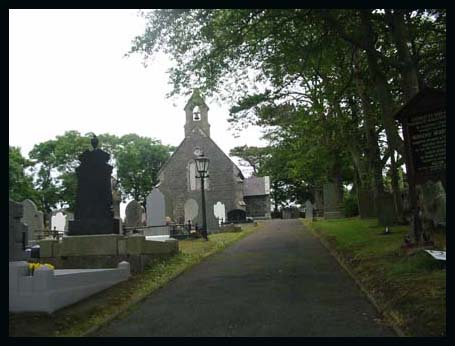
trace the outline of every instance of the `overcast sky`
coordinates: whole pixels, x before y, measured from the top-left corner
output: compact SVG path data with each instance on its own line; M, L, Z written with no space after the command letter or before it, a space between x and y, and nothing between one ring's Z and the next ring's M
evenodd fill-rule
M166 72L172 62L164 55L158 55L145 69L141 56L123 57L130 47L132 39L143 32L145 23L136 10L9 10L9 144L20 147L23 155L27 155L35 144L51 139L69 130L76 130L84 134L88 132L122 135L129 133L160 139L163 144L177 145L183 140L185 115L183 109L187 100L183 98L166 99L165 94L171 90ZM239 145L261 145L259 129L250 129L242 133L240 138L234 138L228 127L228 106L206 101L209 107L209 121L211 125L211 136L226 154L232 148Z

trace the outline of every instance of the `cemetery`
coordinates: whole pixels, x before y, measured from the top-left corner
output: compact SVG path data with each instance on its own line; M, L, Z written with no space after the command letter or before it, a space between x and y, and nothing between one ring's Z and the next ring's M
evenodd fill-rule
M23 205L10 200L9 207L9 310L13 312L34 311L51 313L60 308L69 305L127 279L130 275L130 266L128 262L121 261L116 269L99 268L90 270L84 269L52 269L46 266L41 266L32 272L26 260L30 259L30 254L25 253L25 244L28 233L28 226L21 221L23 214Z
M221 156L222 160L216 161L217 147L202 130L190 132L180 146L187 151L197 143L198 153L189 152L189 164L186 169L178 166L187 160L177 149L160 170L158 182L145 199L145 206L133 199L126 205L124 222L120 217L119 207L121 195L112 176L112 166L108 165L109 154L98 148L98 138L93 134L91 150L83 151L76 171L77 181L75 213L60 208L49 214L50 229L44 227L43 215L32 200L26 199L20 204L10 200L10 221L9 310L14 313L31 312L54 314L66 307L87 302L98 293L139 276L154 272L153 265L157 263L171 263L187 252L204 254L197 261L219 250L216 237L225 234L240 234L237 240L250 233L259 224L253 220L269 220L272 214L263 211L271 209L269 177L253 177L245 179L236 165ZM349 272L353 268L352 276L366 282L366 291L380 290L384 296L375 303L380 311L395 294L383 282L392 282L395 288L405 289L411 283L400 278L386 279L370 269L376 265L369 257L380 258L384 273L399 271L410 266L420 273L418 281L419 287L412 295L415 300L424 299L428 303L427 288L424 283L430 273L440 275L432 278L432 285L442 289L446 277L438 274L445 269L445 226L445 163L440 159L445 153L445 143L431 140L444 132L444 94L426 89L397 113L397 118L404 123L405 142L407 149L406 164L410 173L406 207L417 212L408 216L409 226L399 225L393 194L383 192L372 199L369 191L358 190L359 219L346 219L343 203L343 191L339 182L324 183L301 208L293 207L281 208L281 219L304 218L304 222L341 263L352 257L358 259L344 268ZM404 319L414 311L405 305L398 310L387 309L382 312L389 322L411 334L417 335L425 319L404 325L396 315ZM222 189L218 191L217 170L213 165L233 165L235 189L229 188L232 193L231 197ZM176 172L184 172L186 176L174 175L175 190L168 185L173 173L165 170L170 166ZM189 264L180 264L177 269L170 269L168 281ZM440 309L432 311L441 326L444 322ZM211 167L201 148L215 156ZM206 107L196 91L190 100L196 100L202 108ZM200 247L209 237L215 241L208 247ZM27 262L43 264L32 271ZM349 245L363 243L361 251ZM438 296L432 298L436 307L439 303ZM403 238L400 251L396 242ZM383 262L384 256L395 260ZM185 182L178 187L177 180Z
M261 229L251 224L244 227L243 232L234 232L220 233L212 235L209 242L201 240L180 240L179 245L179 254L166 258L156 258L152 260L152 265L146 268L144 272L131 275L129 279L112 286L107 290L82 300L66 308L55 310L51 315L29 314L16 313L10 316L10 336L86 336L87 332L95 327L100 327L113 316L139 302L189 268L217 252L221 251L233 243ZM115 268L109 268L114 272Z
M80 156L81 164L77 169L78 183L74 220L69 221L68 235L59 239L47 239L40 241L40 259L52 264L59 268L81 268L90 269L104 267L114 267L122 261L130 262L132 273L141 272L150 260L157 256L171 255L178 252L178 241L170 238L164 239L151 239L145 235L137 234L125 235L119 232L119 219L115 217L111 207L113 203L111 181L111 173L112 167L107 164L109 157L107 153L97 148L97 143L93 142L93 151L86 151ZM134 200L128 204L126 211L125 228L132 227L140 227L142 223L143 208Z
M131 274L141 273L155 260L175 255L179 252L178 239L207 237L206 226L201 231L196 224L192 224L199 214L199 207L195 199L189 199L185 205L185 216L189 220L188 224L172 222L166 215L165 196L158 187L153 188L147 198L147 210L135 200L130 201L126 207L124 224L120 218L119 207L121 195L117 188L116 180L111 177L112 166L108 164L109 154L98 148L99 139L94 134L91 141L92 150L86 150L79 156L80 164L76 169L77 181L75 214L62 209L53 211L49 216L51 231L44 228L43 215L32 201L26 199L21 205L10 200L10 312L33 311L51 313L66 306L70 305L129 278ZM218 220L210 233L229 232L239 232L243 229L233 223L247 222L244 204L239 204L243 209L234 209L226 213L224 204L219 201L214 207L213 211ZM266 180L253 179L257 182L250 184L248 195L252 198L257 195L262 195L266 202L269 193ZM267 218L271 216L263 211L270 207L270 203L259 206L261 202L255 202L258 215ZM31 272L25 260L46 264ZM212 180L212 191L216 181ZM24 251L31 247L32 251Z
M447 182L446 9L386 9L177 9L116 10L116 16L101 10L91 17L85 12L39 13L33 10L10 10L11 52L12 105L10 113L9 180L9 336L446 336ZM36 41L48 48L39 67L34 59L22 63L23 48ZM56 33L72 44L55 51L44 28L65 17ZM56 66L59 60L76 69L65 81ZM75 55L93 49L93 57L75 62ZM105 28L120 40L107 40L98 28ZM134 58L142 57L145 70L140 71ZM55 97L61 89L71 98ZM40 80L43 86L23 88ZM72 104L66 111L62 123L62 106ZM46 80L36 72L48 71ZM35 97L43 102L22 102ZM137 25L144 27L138 37ZM113 52L122 52L122 60Z
M142 272L148 263L157 257L178 254L178 240L167 237L163 239L154 239L138 234L127 236L120 234L119 219L114 218L111 179L112 167L107 164L109 157L107 153L97 148L98 141L95 135L92 139L93 150L83 152L80 158L81 164L76 170L78 185L76 200L76 209L73 220L68 220L67 232L55 233L49 238L38 239L37 233L44 232L42 213L38 212L33 202L25 200L22 204L9 200L9 309L14 312L27 311L41 311L51 313L58 309L76 302L129 278L130 273ZM141 226L143 210L137 204L130 203L127 211L126 226ZM28 259L42 263L50 264L53 268L42 266L31 272L26 261ZM24 251L29 244L39 244L39 255L33 253ZM66 227L64 222L60 226Z

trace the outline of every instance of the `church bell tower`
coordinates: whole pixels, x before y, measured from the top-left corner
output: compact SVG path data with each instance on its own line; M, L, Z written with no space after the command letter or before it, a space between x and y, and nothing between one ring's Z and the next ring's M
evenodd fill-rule
M210 138L210 125L208 122L208 111L209 109L204 100L196 88L193 92L184 109L186 114L186 122L184 127L185 131L185 137L187 137L195 130L200 129Z

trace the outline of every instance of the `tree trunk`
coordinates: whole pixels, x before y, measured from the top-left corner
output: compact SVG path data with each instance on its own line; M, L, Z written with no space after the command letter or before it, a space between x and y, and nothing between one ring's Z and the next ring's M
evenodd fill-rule
M391 155L390 159L391 161L391 182L392 188L395 207L395 211L397 216L397 219L399 223L403 223L404 221L403 209L400 189L399 188L398 175L395 158L395 155ZM397 192L399 193L394 193Z
M364 131L367 141L367 147L366 151L369 167L369 172L372 179L372 184L374 195L375 197L384 192L384 187L382 173L382 167L378 142L378 137L376 131L376 122L374 118L373 110L371 108L371 101L366 91L365 83L361 77L361 71L358 62L358 49L354 53L354 78L356 85L357 91L360 97L361 102L360 104L363 111Z
M370 53L370 49L366 51L369 72L375 88L381 110L381 117L384 127L386 133L388 146L392 157L395 151L399 152L403 157L404 151L403 141L398 134L398 127L393 118L394 112L394 103L388 87L387 81L384 74L381 72L377 58L377 57ZM366 45L373 49L374 46L374 37L370 20L366 13L360 10L360 14L365 41ZM392 192L394 196L395 208L397 211L401 208L396 203L400 200L401 196L397 182L392 184ZM395 161L392 162L391 169L391 177L398 177Z
M418 68L411 54L410 49L408 46L409 40L408 32L404 17L406 10L398 9L390 10L389 8L386 13L391 29L391 33L396 47L400 63L399 62L400 69L399 67L401 78L401 87L404 93L404 101L405 103L410 100L413 96L419 92L419 81Z

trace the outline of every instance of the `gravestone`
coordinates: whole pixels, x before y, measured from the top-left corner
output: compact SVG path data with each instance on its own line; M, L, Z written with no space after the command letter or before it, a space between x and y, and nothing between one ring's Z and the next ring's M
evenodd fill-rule
M147 196L146 203L146 222L147 226L162 226L166 224L165 205L165 197L158 188L154 188L151 193ZM170 233L168 227L152 227L154 228L147 229L146 232L147 235L165 235Z
M359 188L357 192L359 213L360 218L373 218L377 216L376 213L375 202L374 204L375 199L372 192L370 190L366 189Z
M378 222L380 226L388 227L394 224L396 219L395 206L392 194L388 193L383 193L378 195L376 199L376 203L377 211Z
M21 221L28 226L28 242L33 241L38 239L44 228L43 213L38 210L34 202L28 199L26 199L20 203L23 205L23 216Z
M282 218L285 219L294 219L299 217L299 212L298 208L294 207L290 207L286 208L283 208L282 211Z
M402 129L405 147L405 159L409 190L409 197L411 213L415 219L412 223L413 227L410 231L414 236L416 243L421 242L421 230L426 231L426 220L419 220L422 210L424 218L429 216L428 209L433 208L429 205L435 204L439 205L439 214L445 214L445 208L440 201L446 197L441 198L440 193L428 193L436 184L440 183L445 196L446 186L446 99L446 93L441 90L426 88L418 93L395 114L395 118L402 123ZM430 195L438 196L439 202L431 200ZM425 192L427 196L421 196ZM423 229L420 228L423 223Z
M230 211L227 213L227 221L228 223L232 222L235 223L239 223L246 222L246 212L243 210L239 209L235 209Z
M188 220L191 220L193 224L198 216L199 208L198 204L196 200L190 198L185 202L184 207L185 222L188 222Z
M342 192L341 187L337 184L330 182L323 185L324 212L324 219L333 219L342 218L343 216L341 205L342 201Z
M9 261L19 261L27 259L27 255L24 248L27 243L28 228L21 220L23 216L23 205L19 203L9 200Z
M56 230L60 232L64 232L65 230L65 226L67 223L67 217L64 213L63 211L58 211L54 213L53 213L51 217L51 230Z
M306 200L304 206L305 204L305 218L309 219L313 219L313 205L310 200Z
M219 224L220 224L226 220L226 216L225 205L219 201L213 206L214 214L214 215L218 220Z
M142 211L143 209L139 202L135 201L137 200L132 200L127 204L125 212L125 226L128 227L138 227L142 226Z
M85 150L79 158L81 164L76 170L78 185L77 184L75 211L75 219L69 222L68 235L118 234L119 230L118 220L114 220L111 181L111 173L113 167L108 164L110 156L107 152L97 148L98 141L95 135L92 139L93 150Z
M321 188L315 188L314 191L314 198L313 213L314 213L316 217L322 217L323 215L323 210L324 206L323 199L323 189Z

